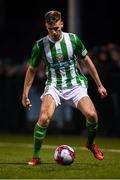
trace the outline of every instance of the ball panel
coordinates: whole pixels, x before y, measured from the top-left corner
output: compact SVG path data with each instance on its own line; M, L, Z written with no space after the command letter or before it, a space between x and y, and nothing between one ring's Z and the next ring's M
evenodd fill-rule
M64 165L68 165L72 164L75 158L75 152L73 148L67 145L62 145L58 146L55 150L54 155L54 160L59 164Z

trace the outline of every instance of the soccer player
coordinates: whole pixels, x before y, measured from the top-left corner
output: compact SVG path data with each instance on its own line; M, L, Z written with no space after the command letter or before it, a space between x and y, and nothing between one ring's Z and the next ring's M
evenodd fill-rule
M86 124L88 135L86 146L93 154L97 160L103 160L104 158L103 152L98 148L94 142L98 125L98 118L96 110L92 101L89 96L87 92L88 84L87 79L82 73L78 71L78 65L85 64L89 70L91 75L95 81L98 91L102 98L107 96L107 92L102 83L100 79L96 69L92 61L89 56L87 51L85 47L78 36L72 33L63 32L62 29L64 24L61 18L61 12L57 11L50 11L45 14L45 25L48 32L48 35L35 42L32 50L31 57L25 78L22 99L22 103L25 108L31 108L31 103L29 97L29 92L33 82L37 69L41 62L44 62L46 69L46 74L47 78L45 87L44 92L41 97L42 102L38 119L34 129L34 149L32 159L27 163L33 166L40 163L40 154L41 146L51 119L55 110L57 106L61 104L61 100L65 100L71 105L80 110L86 119Z

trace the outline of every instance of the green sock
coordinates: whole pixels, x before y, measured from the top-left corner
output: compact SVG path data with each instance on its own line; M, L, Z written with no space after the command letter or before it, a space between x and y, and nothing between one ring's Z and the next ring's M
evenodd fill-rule
M45 127L41 127L38 123L35 125L34 132L34 148L33 157L39 157L40 153L41 146L44 138L45 138L47 128Z
M98 122L94 123L89 123L91 122L86 121L86 125L88 133L88 136L87 145L90 146L94 143L94 139L95 139L98 126Z

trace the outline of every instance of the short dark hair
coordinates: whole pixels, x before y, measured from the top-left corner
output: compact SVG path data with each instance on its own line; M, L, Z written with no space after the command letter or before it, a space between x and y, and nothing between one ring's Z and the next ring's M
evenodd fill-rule
M48 12L45 14L45 22L51 25L56 23L57 21L61 20L61 12L54 10L56 11L53 10Z

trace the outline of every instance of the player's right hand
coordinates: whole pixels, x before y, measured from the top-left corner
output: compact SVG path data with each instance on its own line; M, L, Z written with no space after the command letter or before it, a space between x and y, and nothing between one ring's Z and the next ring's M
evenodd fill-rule
M24 97L23 96L22 101L23 106L29 110L30 110L30 109L32 105L29 99L30 98Z

